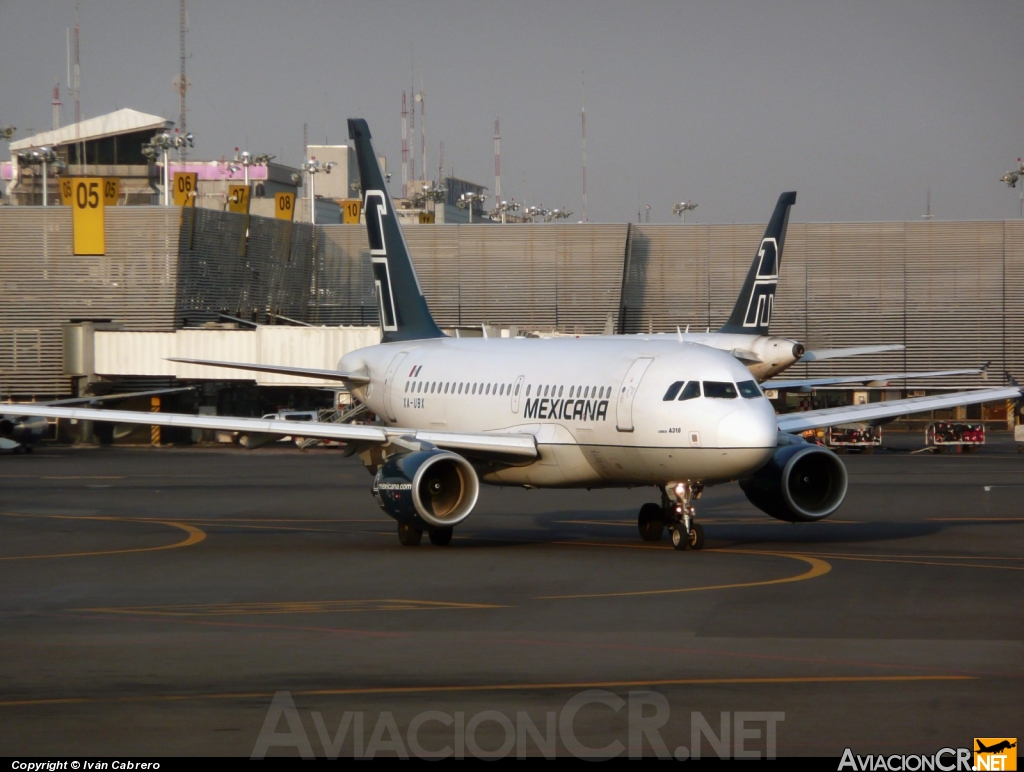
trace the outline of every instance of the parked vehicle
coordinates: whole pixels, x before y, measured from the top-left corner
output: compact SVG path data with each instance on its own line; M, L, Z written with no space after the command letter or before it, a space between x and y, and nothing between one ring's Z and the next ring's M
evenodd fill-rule
M850 449L866 453L872 453L875 447L881 446L882 436L881 428L862 423L835 426L829 428L826 437L826 445L841 452Z
M985 444L985 429L983 424L940 421L930 424L925 431L925 446L935 446L940 453L945 446L957 447L958 451L968 452L972 448Z

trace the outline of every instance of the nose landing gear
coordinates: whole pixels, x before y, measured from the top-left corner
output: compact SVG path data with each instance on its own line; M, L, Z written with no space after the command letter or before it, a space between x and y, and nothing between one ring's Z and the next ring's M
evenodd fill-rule
M691 503L699 498L704 488L703 483L679 482L662 487L662 506L652 503L643 505L638 516L638 528L642 539L646 541L660 541L666 525L670 531L673 547L678 550L692 549L699 550L703 548L705 541L704 529L700 524L695 522L695 508Z

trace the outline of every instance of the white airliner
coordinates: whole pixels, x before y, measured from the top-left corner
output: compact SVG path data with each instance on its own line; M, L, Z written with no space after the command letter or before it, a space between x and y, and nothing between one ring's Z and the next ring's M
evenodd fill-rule
M363 119L348 121L365 192L364 208L383 336L382 343L345 354L336 370L194 360L174 361L339 380L381 420L377 425L306 424L302 435L345 441L351 454L358 453L374 476L372 490L383 510L397 521L401 544L418 544L425 530L434 544L448 544L454 527L469 517L477 501L480 482L533 487L592 488L648 485L659 489L661 502L644 505L637 522L643 539L658 540L668 526L676 549L701 548L705 538L692 505L706 486L738 480L750 501L773 517L792 522L820 520L836 510L845 496L848 477L839 458L826 449L806 443L788 432L1020 396L1020 388L1001 388L776 416L748 369L728 352L671 338L631 336L559 339L455 339L444 336L430 315ZM294 423L277 420L26 406L24 414L285 435L295 433Z
M678 330L673 337L682 342L698 343L728 352L744 363L765 389L810 391L816 387L849 384L868 384L880 386L898 380L980 374L983 368L937 371L775 380L768 380L797 363L807 363L904 349L903 344L887 344L814 350L806 350L804 344L792 339L770 335L770 324L780 271L791 208L796 202L796 191L781 194L751 263L733 309L726 323L716 331L694 332ZM654 335L639 335L645 338L665 337L665 332Z

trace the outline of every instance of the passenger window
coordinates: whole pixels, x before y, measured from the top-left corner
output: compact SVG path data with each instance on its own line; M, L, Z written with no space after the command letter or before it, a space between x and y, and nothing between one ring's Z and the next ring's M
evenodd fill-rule
M669 386L663 398L663 401L674 401L683 385L684 381L676 381Z
M679 401L683 401L701 397L700 384L698 381L689 381L683 389L679 397Z
M754 380L749 381L741 382L737 384L740 394L743 398L750 399L756 398L762 396L762 393Z
M518 384L515 389L515 395L518 395L520 387Z
M430 389L431 393L435 393L435 389L437 385L437 383L435 382L431 382L431 385Z
M704 396L709 398L730 399L737 398L738 394L734 384L726 382L704 382L703 386Z
M570 386L569 398L572 398L574 395L574 386Z
M560 397L562 396L563 392L564 386L559 386L558 395Z
M527 397L529 397L531 392L532 385L527 385L526 394Z

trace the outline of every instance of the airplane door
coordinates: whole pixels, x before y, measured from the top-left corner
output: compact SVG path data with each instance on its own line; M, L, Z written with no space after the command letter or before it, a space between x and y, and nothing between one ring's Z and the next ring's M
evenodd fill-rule
M525 376L521 375L516 379L512 394L511 407L513 414L517 414L519 410L520 396L522 389Z
M399 367L407 355L407 352L400 352L391 362L386 373L383 386L384 392L384 403L388 419L392 421L398 420L396 418L392 400L392 391L393 383Z
M622 432L632 432L634 429L632 415L633 399L644 374L654 359L650 357L636 359L627 372L620 387L617 402L617 429Z

